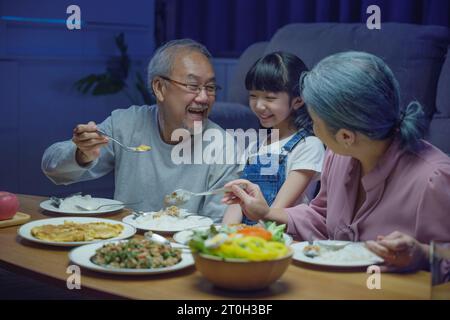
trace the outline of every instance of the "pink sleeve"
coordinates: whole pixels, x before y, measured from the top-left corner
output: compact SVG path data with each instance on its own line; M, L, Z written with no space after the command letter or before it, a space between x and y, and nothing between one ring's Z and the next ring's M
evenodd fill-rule
M309 205L301 204L295 207L284 209L288 216L288 227L287 232L293 235L296 240L304 240L306 241L314 239L328 239L328 235L326 225L327 203L327 177L329 173L333 155L332 151L327 151L321 176L321 187L317 196L311 201Z
M419 203L417 214L416 229L416 237L419 242L429 244L430 240L450 242L450 166L447 166L436 169L434 171L430 176L426 187Z

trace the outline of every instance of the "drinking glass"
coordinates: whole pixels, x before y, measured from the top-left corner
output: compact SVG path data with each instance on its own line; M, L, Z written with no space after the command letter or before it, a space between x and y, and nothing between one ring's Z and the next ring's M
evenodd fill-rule
M450 243L432 241L430 245L430 260L431 282L431 299L436 300L450 300Z

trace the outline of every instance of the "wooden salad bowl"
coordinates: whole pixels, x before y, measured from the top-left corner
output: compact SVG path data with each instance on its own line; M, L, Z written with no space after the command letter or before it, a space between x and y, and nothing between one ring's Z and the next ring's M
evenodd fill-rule
M216 256L194 253L193 254L197 270L208 280L218 287L227 289L243 291L250 290L256 290L265 288L280 278L288 268L292 260L293 250L289 247L289 252L285 256L273 260L261 261L253 261L237 259L224 259Z

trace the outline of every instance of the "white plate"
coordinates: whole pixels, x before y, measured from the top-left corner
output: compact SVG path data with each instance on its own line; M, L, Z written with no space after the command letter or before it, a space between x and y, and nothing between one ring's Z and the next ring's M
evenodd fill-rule
M92 256L94 256L97 249L103 246L106 242L97 243L86 245L73 249L69 254L69 259L74 263L82 267L95 271L106 273L116 274L133 275L142 275L157 274L171 272L185 268L194 265L194 261L192 255L189 253L182 253L182 260L175 265L168 267L161 268L143 269L130 269L110 268L102 266L95 264L90 260ZM118 242L116 241L107 241L110 242Z
M72 246L79 246L81 245L104 241L125 239L131 237L136 233L136 229L129 225L116 220L106 219L87 217L64 217L62 218L54 218L44 219L32 221L24 225L19 228L18 233L20 236L30 241L48 245L71 247ZM124 228L119 236L113 238L102 240L85 241L71 242L63 242L47 241L35 238L31 233L31 228L48 224L58 225L64 223L64 221L69 221L77 223L83 223L102 222L114 224L121 224Z
M384 262L384 260L370 251L360 242L351 243L342 249L335 251L326 250L325 253L313 258L308 257L304 255L303 250L305 246L309 245L308 241L292 244L291 246L294 251L293 259L297 261L320 266L339 267L364 267ZM334 241L330 240L328 242L332 243ZM335 241L341 243L343 241Z
M192 236L193 234L193 230L205 230L209 228L210 227L201 227L203 228L198 228L190 230L186 230L175 233L173 236L174 241L178 243L186 245ZM285 233L283 235L285 244L289 246L293 242L293 238L289 235ZM215 224L216 228L220 228L222 226L220 225L216 225Z
M45 210L52 212L64 214L70 214L85 215L100 214L113 212L118 211L124 208L123 202L117 200L102 198L91 198L98 204L96 207L103 205L113 205L111 206L107 206L103 207L98 210L92 210L88 211L82 210L65 210L57 208L52 205L50 200L46 200L40 203L40 207Z
M150 231L162 233L173 233L181 231L188 229L193 229L203 227L208 227L213 224L213 220L205 216L191 215L185 218L181 218L171 217L164 216L159 218L154 218L151 216L157 212L151 212L150 214L143 217L140 217L134 220L132 215L127 216L122 219L123 222L129 224L138 229L146 231Z

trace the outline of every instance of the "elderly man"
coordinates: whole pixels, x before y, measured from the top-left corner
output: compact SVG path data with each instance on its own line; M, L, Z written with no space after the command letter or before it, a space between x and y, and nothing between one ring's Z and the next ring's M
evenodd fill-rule
M186 139L172 139L177 129L186 129L187 135L194 133L194 125L202 124L203 130L208 129L220 130L225 138L225 133L219 126L208 120L218 87L215 82L215 74L210 60L211 55L204 46L192 40L184 39L169 42L157 50L148 66L148 81L158 104L151 106L133 106L127 109L116 110L98 126L93 122L77 125L73 131L72 141L66 141L53 144L44 153L42 163L43 172L56 184L66 184L98 178L114 170L115 176L115 199L125 202L142 201L132 208L139 210L159 210L163 205L164 197L180 187L195 193L221 187L227 182L233 179L238 168L236 164L177 164L173 159L173 150L180 142L186 144ZM225 207L220 201L221 195L202 197L193 197L183 206L190 212L199 213L210 217L217 222L221 220ZM132 146L147 145L152 147L151 151L144 153L127 152L104 136L98 133L97 128L127 145ZM220 146L225 155L224 146L221 142ZM187 141L192 144L195 138Z

